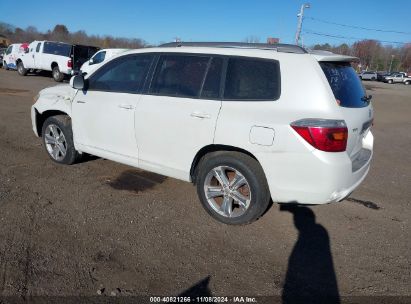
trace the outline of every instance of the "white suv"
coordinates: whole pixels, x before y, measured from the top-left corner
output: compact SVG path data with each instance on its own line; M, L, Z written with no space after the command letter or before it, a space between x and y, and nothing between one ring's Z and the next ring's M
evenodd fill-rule
M216 219L227 224L244 224L254 221L264 213L271 200L282 203L323 204L343 200L362 182L369 170L373 147L373 136L370 130L373 118L373 109L360 81L350 64L356 58L332 54L308 53L298 46L230 43L182 43L126 52L114 57L98 69L85 77L78 75L71 79L70 84L45 89L40 92L32 109L32 123L35 134L42 137L48 155L57 163L73 164L81 154L86 153L197 184L198 196L205 209ZM295 81L296 70L301 77L305 81Z

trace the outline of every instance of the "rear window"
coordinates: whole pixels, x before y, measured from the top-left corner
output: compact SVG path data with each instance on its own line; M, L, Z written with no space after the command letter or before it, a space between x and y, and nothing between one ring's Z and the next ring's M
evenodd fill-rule
M365 90L358 76L354 70L349 63L343 62L320 62L320 65L328 81L336 99L339 101L340 106L345 107L352 108L356 108L365 107L369 104L364 98L366 94Z
M278 61L243 58L230 58L228 62L224 95L224 99L233 100L275 100L279 98L280 92L280 78L279 65Z

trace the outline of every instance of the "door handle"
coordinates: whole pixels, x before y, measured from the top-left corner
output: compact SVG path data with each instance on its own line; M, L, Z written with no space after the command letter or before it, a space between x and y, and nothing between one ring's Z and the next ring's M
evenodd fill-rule
M206 113L194 112L189 116L196 118L204 119L206 118L208 119L212 117L208 114Z
M77 103L81 104L85 104L86 102L85 101L77 100Z
M133 106L128 104L121 104L117 106L120 108L129 110L133 109Z

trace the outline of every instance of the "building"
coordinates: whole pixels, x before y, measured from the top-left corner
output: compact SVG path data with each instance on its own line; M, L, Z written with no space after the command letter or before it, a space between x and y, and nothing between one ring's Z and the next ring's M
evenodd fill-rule
M281 39L277 38L270 37L268 38L267 39L267 44L278 44L280 40Z
M0 47L6 47L10 44L10 40L6 37L0 34Z

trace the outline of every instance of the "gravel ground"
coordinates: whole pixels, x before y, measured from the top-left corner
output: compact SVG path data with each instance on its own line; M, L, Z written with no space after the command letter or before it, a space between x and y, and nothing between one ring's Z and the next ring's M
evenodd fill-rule
M238 227L227 226L214 221L201 207L193 185L178 180L139 170L102 159L93 159L71 166L61 166L50 161L41 144L31 131L30 110L33 96L41 89L55 84L49 75L20 77L16 72L0 70L0 297L57 296L151 295L278 296L272 299L292 300L295 295L313 294L320 298L325 293L340 297L343 303L353 296L368 296L360 299L373 299L377 296L411 296L410 271L411 131L411 86L364 82L373 98L376 116L374 128L375 152L371 170L364 183L344 202L329 205L297 208L281 208L275 203L262 219L250 225Z

